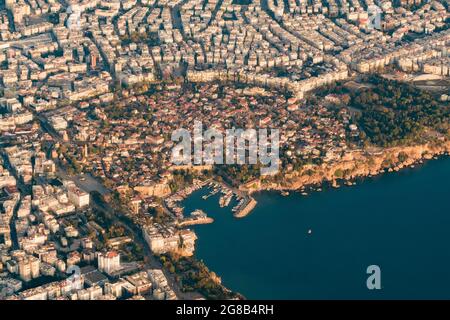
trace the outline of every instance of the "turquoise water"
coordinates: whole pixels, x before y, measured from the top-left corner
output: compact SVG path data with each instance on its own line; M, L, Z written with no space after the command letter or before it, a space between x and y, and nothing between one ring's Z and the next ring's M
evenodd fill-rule
M219 208L217 195L205 200L200 198L207 190L199 190L183 202L186 212L200 207L215 219L215 223L194 227L198 236L196 256L207 264L209 268L220 276L224 285L250 299L442 299L450 299L450 157L433 161L415 169L409 169L360 182L357 186L323 190L305 197L295 192L285 198L277 193L265 192L254 195L259 205L244 219L234 219L230 208ZM367 275L366 270L369 265L378 265L381 269L381 290L368 290L366 284Z

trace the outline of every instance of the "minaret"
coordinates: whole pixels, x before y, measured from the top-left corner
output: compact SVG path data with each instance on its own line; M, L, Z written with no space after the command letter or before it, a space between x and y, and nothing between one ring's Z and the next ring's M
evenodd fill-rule
M87 161L88 157L88 144L84 144L83 149L83 162Z
M65 141L65 142L69 141L69 137L66 130L64 130L63 135L63 141Z

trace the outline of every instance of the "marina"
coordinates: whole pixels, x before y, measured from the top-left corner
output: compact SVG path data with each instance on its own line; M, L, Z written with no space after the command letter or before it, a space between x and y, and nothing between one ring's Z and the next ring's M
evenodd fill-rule
M205 200L219 193L221 194L219 198L219 203L220 208L224 208L229 206L233 199L238 203L233 206L231 210L236 218L243 217L250 213L251 210L255 207L256 201L249 195L237 190L230 187L223 183L212 181L207 185L209 189L213 189L207 194L202 196L202 199Z
M220 208L228 208L232 202L236 202L231 209L234 217L239 218L244 217L251 212L256 205L256 201L250 196L232 188L223 183L209 180L203 181L195 180L192 186L179 191L168 197L164 201L166 207L176 220L179 227L190 226L198 224L207 224L211 223L215 220L207 216L208 213L196 208L192 211L189 216L185 216L185 209L181 203L193 193L200 190L204 190L207 192L201 196L202 201L207 201L211 198L219 195L218 204Z
M181 206L180 203L194 192L204 187L209 181L205 181L195 180L192 185L184 189L179 191L168 197L164 199L164 204L168 210L178 222L179 225L185 219L184 214L184 207ZM186 219L192 220L192 217Z

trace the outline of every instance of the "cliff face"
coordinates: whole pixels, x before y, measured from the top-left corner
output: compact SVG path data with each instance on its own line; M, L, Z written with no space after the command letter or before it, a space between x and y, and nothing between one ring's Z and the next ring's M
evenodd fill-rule
M437 145L435 144L427 144L412 146L396 147L384 149L376 153L363 152L359 151L349 151L338 161L331 163L327 163L320 165L309 165L304 167L299 171L291 173L285 175L285 180L281 183L269 183L260 181L244 184L240 189L249 193L262 190L293 190L301 188L308 185L319 184L328 181L333 182L337 179L351 180L358 177L363 177L376 175L382 173L387 169L390 171L396 171L413 164L424 159L430 159L434 156L446 153L450 153L450 141L443 141Z
M176 248L171 250L170 249L170 253L177 255L181 257L189 257L193 256L193 250L189 249L187 250L183 248Z

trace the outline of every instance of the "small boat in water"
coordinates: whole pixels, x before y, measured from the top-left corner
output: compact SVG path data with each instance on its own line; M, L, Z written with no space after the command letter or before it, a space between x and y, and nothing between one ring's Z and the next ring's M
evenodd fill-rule
M310 228L308 231L309 236L311 233L312 235L312 230Z
M288 196L289 194L289 192L287 191L281 191L281 195L284 196Z

